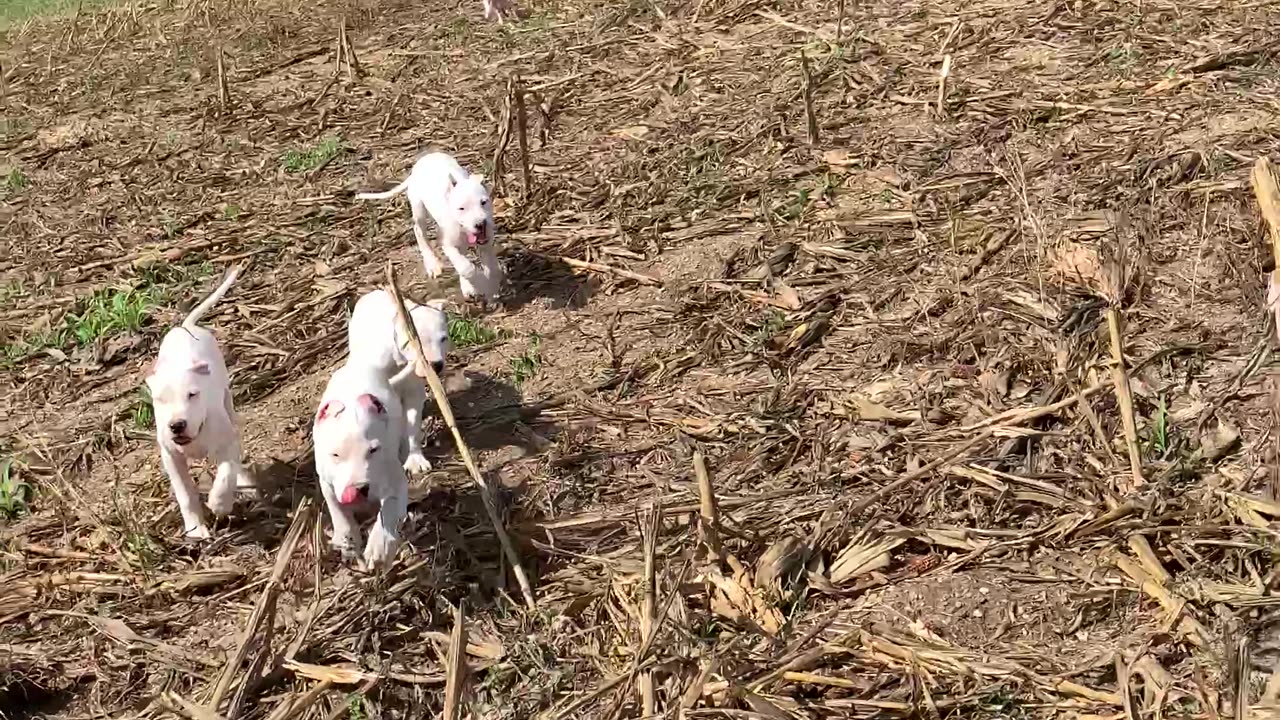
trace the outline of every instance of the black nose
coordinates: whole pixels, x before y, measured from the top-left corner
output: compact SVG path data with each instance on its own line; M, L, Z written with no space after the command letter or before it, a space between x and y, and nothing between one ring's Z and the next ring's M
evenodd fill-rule
M445 362L443 360L431 361L431 366L434 371L437 375L441 374L443 371L445 366Z
M177 420L169 423L169 428L173 434L178 435L182 434L187 429L187 422L184 420Z

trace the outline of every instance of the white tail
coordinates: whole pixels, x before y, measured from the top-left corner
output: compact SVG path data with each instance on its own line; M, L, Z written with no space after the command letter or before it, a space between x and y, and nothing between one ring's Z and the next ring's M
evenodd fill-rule
M389 199L405 191L409 184L409 178L407 178L395 187L388 191L380 193L357 193L354 197L359 200L382 200Z
M183 326L189 329L194 328L202 317L225 295L237 278L243 266L238 266L229 271L227 276L218 288L190 312L183 322Z

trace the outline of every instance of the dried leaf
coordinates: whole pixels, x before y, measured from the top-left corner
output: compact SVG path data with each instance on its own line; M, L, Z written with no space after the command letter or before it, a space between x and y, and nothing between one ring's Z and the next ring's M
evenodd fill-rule
M838 585L854 578L888 566L891 561L889 551L904 543L905 539L883 536L876 538L869 537L870 533L859 533L839 554L832 564L829 574L831 582Z

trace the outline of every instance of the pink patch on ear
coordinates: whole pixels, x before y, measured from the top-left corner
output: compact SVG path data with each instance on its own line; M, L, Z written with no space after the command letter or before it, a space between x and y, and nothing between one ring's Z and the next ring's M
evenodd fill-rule
M333 417L335 417L343 411L346 407L339 401L330 400L322 404L318 411L316 419L318 421L324 420Z
M359 396L357 400L365 410L379 414L386 414L386 409L383 403L374 395L366 393Z
M357 488L353 486L348 486L343 492L340 498L340 502L343 504L351 504L356 502L359 497L359 492Z
M211 371L208 361L200 361L192 364L191 370L197 374L204 375L209 375Z

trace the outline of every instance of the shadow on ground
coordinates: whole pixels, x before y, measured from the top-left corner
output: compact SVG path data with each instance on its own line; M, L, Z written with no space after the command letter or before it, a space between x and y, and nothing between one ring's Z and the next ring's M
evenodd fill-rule
M548 298L553 309L579 309L584 308L599 285L596 279L575 274L569 266L557 260L520 248L513 248L502 255L512 290L502 301L507 310L514 311L541 298Z

